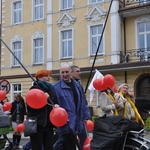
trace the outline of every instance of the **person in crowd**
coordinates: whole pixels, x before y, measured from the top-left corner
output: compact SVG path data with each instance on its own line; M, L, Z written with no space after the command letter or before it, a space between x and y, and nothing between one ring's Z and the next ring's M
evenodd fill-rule
M34 133L36 134L30 136L32 150L52 150L53 148L53 144L54 134L53 127L54 127L50 121L49 115L53 107L49 105L55 105L53 106L56 107L57 107L56 102L53 96L52 88L52 84L50 82L50 76L52 72L49 70L38 70L35 76L36 77L36 81L32 87L29 89L39 89L43 91L47 97L47 103L51 104L45 106L39 109L34 109L27 105L27 117L38 116L37 127L37 133Z
M90 113L82 87L77 81L72 78L71 77L71 69L69 65L67 64L65 64L61 66L60 71L60 80L54 84L53 89L54 92L58 103L60 107L64 108L67 111L68 115L68 122L66 125L57 128L57 131L59 135L59 137L55 144L54 145L53 149L55 150L59 150L63 143L65 146L65 150L76 150L76 145L82 149L83 145L84 142L86 137L83 137L83 135L87 136L88 135L82 133L86 131L85 130L84 122L90 118ZM80 144L78 143L77 136L79 137Z
M22 96L20 95L22 94L14 94L14 101L12 103L12 107L10 111L11 115L12 123L12 127L14 131L13 136L13 147L14 149L18 149L19 147L20 142L21 138L21 133L17 131L16 126L17 128L17 125L24 122L26 118L26 108L24 100Z
M107 116L111 116L115 115L117 116L119 115L119 111L124 108L123 102L121 98L120 98L116 92L115 94L111 88L106 88L106 89L101 91L99 98L99 105L101 109L99 116L101 117L105 115Z
M80 68L78 66L74 65L72 66L71 67L71 77L75 79L76 81L80 83Z
M134 96L130 94L128 90L129 88L128 84L126 83L124 83L120 85L118 89L118 91L120 95L124 100L124 107L123 114L124 112L124 117L126 117L130 119L134 119L137 123L138 122L140 121L144 126L144 122L139 113L134 103Z

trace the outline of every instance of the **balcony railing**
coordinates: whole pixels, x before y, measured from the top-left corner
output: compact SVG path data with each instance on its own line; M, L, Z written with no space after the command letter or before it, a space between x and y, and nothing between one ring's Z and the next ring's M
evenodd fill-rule
M150 4L150 0L121 0L120 3L120 7L122 8L133 7L145 5L149 5Z
M150 48L143 48L141 49L136 49L128 50L127 49L126 54L122 54L122 59L123 57L122 61L125 62L132 62L145 61L149 61L150 59Z

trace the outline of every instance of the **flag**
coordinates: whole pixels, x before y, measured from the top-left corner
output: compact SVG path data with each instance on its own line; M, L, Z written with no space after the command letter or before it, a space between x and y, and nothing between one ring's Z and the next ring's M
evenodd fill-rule
M96 72L95 73L92 80L91 81L90 86L89 84L88 90L90 90L90 102L91 104L94 94L95 88L93 87L93 83L95 79L102 77L104 76L96 69L95 70Z

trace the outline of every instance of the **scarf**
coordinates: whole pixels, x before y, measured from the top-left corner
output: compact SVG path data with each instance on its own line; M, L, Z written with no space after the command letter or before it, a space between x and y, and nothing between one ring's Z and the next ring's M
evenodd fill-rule
M136 116L136 122L139 122L139 119L144 126L145 124L138 111L134 103L130 97L129 96L125 96L125 100L126 98L127 100L130 104L134 111ZM122 92L119 92L119 93L123 98L123 96ZM126 110L126 105L123 106L125 106L124 109L124 114Z
M116 102L115 98L108 92L108 95L112 101L112 102ZM116 108L114 111L114 112L116 116L118 116L118 112Z
M52 84L47 82L43 80L38 80L38 83L42 85L42 89L45 90L43 91L49 93L50 89L51 90L53 86Z

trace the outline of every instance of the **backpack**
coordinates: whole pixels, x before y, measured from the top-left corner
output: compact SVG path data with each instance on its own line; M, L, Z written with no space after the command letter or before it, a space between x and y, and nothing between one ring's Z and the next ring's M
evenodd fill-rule
M10 127L10 122L9 117L3 110L2 106L0 104L0 128Z

